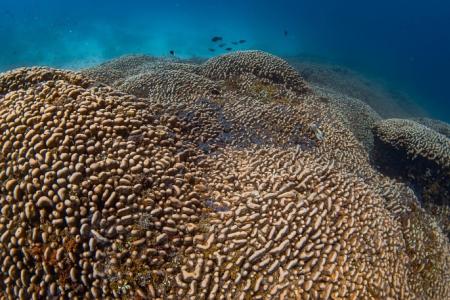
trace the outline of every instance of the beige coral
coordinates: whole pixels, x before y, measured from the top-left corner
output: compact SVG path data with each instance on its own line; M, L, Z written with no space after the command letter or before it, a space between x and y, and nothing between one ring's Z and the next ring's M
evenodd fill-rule
M171 59L165 59L144 55L129 55L114 59L97 66L82 70L82 74L103 83L114 86L122 83L128 77L151 71L172 70L182 70L186 72L196 72L197 66L192 63L184 63Z
M183 264L189 270L200 268L202 275L197 277L176 275L177 286L175 290L178 296L222 298L251 299L282 298L289 299L300 297L307 299L360 298L385 298L392 297L407 298L411 296L407 281L408 275L406 254L400 228L383 207L381 198L367 191L363 183L357 183L350 177L338 171L333 164L322 165L309 158L290 150L283 151L271 149L236 151L227 148L224 154L211 159L211 165L215 166L210 174L209 189L216 207L209 215L209 227L206 232L198 236L196 246ZM219 207L227 207L226 211L216 209Z
M447 123L443 121L429 118L421 117L423 118L413 118L412 120L438 132L439 133L447 137L448 138L450 138L450 124Z
M203 97L213 97L220 94L220 89L218 85L212 81L198 75L181 70L171 70L163 69L142 73L126 78L123 83L118 86L119 89L128 93L141 97L149 97L155 100L179 99L182 98L194 100Z
M198 222L202 204L193 191L191 183L195 183L196 173L190 171L188 148L172 132L176 127L168 128L159 123L134 96L124 95L106 87L97 87L75 73L40 68L36 69L22 69L4 74L1 78L2 88L11 91L0 99L0 147L2 151L0 158L1 206L0 231L1 290L8 298L77 297L86 298L112 296L118 297L125 284L137 289L139 276L149 276L169 260L169 255L182 245L192 241L184 231L185 224ZM157 236L163 233L170 236L170 240Z
M312 86L315 92L320 96L322 101L329 102L330 106L336 109L338 114L341 114L343 122L354 134L357 139L363 144L366 150L370 153L373 151L373 137L372 128L381 118L369 105L358 99L347 96L346 95L316 86Z
M83 72L93 79L110 83L122 91L101 85L77 73L41 68L15 70L0 76L0 184L0 251L0 294L10 298L51 297L84 298L257 299L280 298L331 299L384 298L413 299L418 297L447 299L449 295L449 264L448 241L433 219L419 208L414 193L402 183L385 177L370 166L367 152L348 123L357 122L342 113L352 105L339 108L313 93L305 93L302 79L290 70L283 61L267 54L251 52L213 60L204 64L178 62L142 57L123 58ZM217 63L234 75L211 79L201 73ZM255 69L249 58L262 63L262 69ZM220 94L204 94L212 88L220 90ZM140 100L124 91L149 98ZM429 260L430 268L421 265Z
M434 162L443 168L450 168L450 140L444 136L425 126L411 120L401 119L389 119L379 122L375 128L375 133L377 138L384 143L388 144L397 149L400 149L405 151L410 159L414 159L420 157Z
M225 79L236 77L242 74L249 73L261 78L265 78L277 83L286 85L289 88L302 93L308 91L307 85L297 72L285 61L278 57L262 51L239 51L219 56L210 59L201 65L200 69L200 73L205 76L214 80Z

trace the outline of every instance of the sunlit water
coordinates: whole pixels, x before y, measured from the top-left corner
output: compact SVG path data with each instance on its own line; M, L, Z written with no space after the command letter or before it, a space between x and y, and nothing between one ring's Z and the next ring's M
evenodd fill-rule
M366 77L375 78L393 91L404 93L427 110L432 117L450 121L450 100L447 91L450 81L450 3L444 0L414 1L399 0L395 1L348 1L254 0L198 1L188 0L166 1L110 1L0 0L0 71L20 66L43 65L76 69L129 53L144 53L152 55L165 56L172 50L177 58L208 57L228 52L226 48L234 50L251 49L260 49L285 57L307 55L349 67L363 73ZM221 48L210 40L214 36L221 36L225 45ZM244 39L245 43L232 44Z

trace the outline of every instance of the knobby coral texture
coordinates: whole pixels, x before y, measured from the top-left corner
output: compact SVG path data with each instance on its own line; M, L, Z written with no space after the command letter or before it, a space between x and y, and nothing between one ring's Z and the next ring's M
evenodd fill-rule
M376 140L377 153L376 155L382 165L407 178L419 188L424 201L448 206L450 202L450 139L428 127L411 120L399 119L388 119L380 122L374 128Z
M434 193L428 193L427 203L406 176L394 176L378 168L377 144L381 137L378 115L358 99L340 100L338 95L313 88L287 63L278 57L259 51L244 51L197 62L141 56L122 57L79 73L38 67L13 70L0 75L0 268L0 299L77 298L176 299L448 299L450 295L450 259L448 234L448 201L433 201ZM416 138L427 140L420 144L434 151L449 141L443 135L426 139L421 126ZM444 148L434 155L424 155L437 169L446 167ZM410 135L401 132L382 141L391 143L395 137L405 148ZM356 109L371 118L362 118L351 112ZM399 153L408 161L411 150ZM416 181L415 186L428 181Z

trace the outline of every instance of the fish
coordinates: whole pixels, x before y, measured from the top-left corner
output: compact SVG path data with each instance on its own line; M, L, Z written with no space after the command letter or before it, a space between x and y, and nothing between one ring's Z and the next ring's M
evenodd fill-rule
M229 47L224 50L230 51L233 49Z
M215 52L215 49L211 48L209 48L207 49L211 52Z
M174 56L175 54L176 53L172 50L169 51L169 52L171 56Z
M246 40L242 39L243 40L239 40L240 45L241 44L246 43Z
M223 43L218 45L221 49L222 48L227 45L225 44L227 43Z
M219 36L216 36L212 37L211 41L214 42L222 41L223 39L223 38Z
M238 42L232 42L233 45L238 45Z
M287 36L288 35L288 31L286 30L284 30L284 36Z

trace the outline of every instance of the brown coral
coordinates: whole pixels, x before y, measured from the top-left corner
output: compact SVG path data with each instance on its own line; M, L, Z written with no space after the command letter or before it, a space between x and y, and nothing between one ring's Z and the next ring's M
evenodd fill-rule
M448 138L450 138L450 124L447 123L443 121L429 118L421 117L423 118L413 118L412 120L423 125L428 127L447 137Z
M117 81L129 76L137 74L141 71L143 65L155 62L156 58L148 56L142 55L130 55L128 56L120 57L89 69L83 70L83 74L92 78L100 82L111 85Z
M416 204L412 204L410 211L401 216L400 222L402 227L402 231L406 242L406 250L410 258L409 266L410 270L413 275L409 277L408 281L417 298L422 299L445 299L449 298L450 292L450 283L448 267L450 263L450 248L448 239L436 223L435 219Z
M138 276L150 276L184 244L193 242L185 228L188 223L197 224L203 203L193 190L197 174L189 170L189 150L178 139L176 126L165 127L133 96L124 95L109 88L92 86L90 81L74 73L39 68L18 70L1 76L2 88L11 91L0 99L0 148L3 152L0 158L1 206L0 231L2 272L0 276L0 288L9 298L64 297L91 297L118 296L122 291L121 286L128 285L136 289L146 284L138 282ZM171 237L161 244L161 234ZM124 268L123 273L115 271L120 266Z
M143 73L126 78L123 83L118 86L119 89L128 93L141 97L149 97L155 100L179 99L182 98L194 100L203 97L213 97L220 94L220 89L217 84L210 80L201 76L181 70L172 70L162 69Z
M343 96L361 100L367 104L383 118L404 117L410 117L420 115L427 113L414 101L412 97L387 89L385 84L366 77L362 74L345 66L322 61L306 56L289 57L287 60L309 84L328 90L330 90Z
M196 141L203 149L212 150L217 145L229 144L237 146L244 146L253 144L282 146L295 145L306 151L315 151L320 155L325 155L331 159L338 159L352 166L356 161L361 164L368 164L368 154L356 139L349 125L343 129L345 117L328 104L321 102L321 98L309 93L297 93L285 87L289 77L293 84L304 84L301 78L281 59L260 51L248 51L225 55L198 65L155 59L152 63L145 62L140 66L133 65L133 74L140 69L140 74L124 77L113 85L123 91L139 96L151 97L151 103L162 103L160 113L169 112L177 115L191 134L190 139ZM213 65L219 64L231 73L223 77L211 75L212 80L207 77ZM104 66L115 67L115 60L95 68L88 69L87 73L104 73ZM258 56L253 67L249 65L254 56ZM277 76L287 76L282 80L277 80ZM266 75L273 71L277 75ZM236 68L241 65L248 67ZM317 132L311 128L318 128Z
M186 294L199 297L256 299L277 298L334 299L385 298L392 297L407 298L411 295L407 284L408 272L406 265L408 260L399 228L383 207L381 198L366 191L366 187L336 169L332 163L323 166L301 154L288 150L261 149L257 151L250 149L246 151L226 150L224 154L211 159L211 165L215 166L210 174L209 187L213 209L209 216L209 227L206 232L195 236L196 248L183 263L181 267L182 272L175 277L177 295L182 298Z
M117 85L123 82L126 78L146 72L162 70L183 70L187 72L194 72L197 68L196 64L182 63L172 60L143 55L130 55L114 59L97 66L83 70L82 74L103 83L110 85Z
M341 114L343 122L353 133L358 140L363 144L366 150L370 153L372 152L374 140L372 130L373 126L382 119L369 105L358 99L347 96L343 94L322 88L313 86L314 92L321 96L321 101L327 102Z
M294 77L288 76L281 80L266 70L281 70L282 62L259 54L267 62L262 73L247 65L248 56L240 54L242 70L231 77L211 80L201 74L202 65L145 58L132 58L90 69L92 77L148 99L143 100L98 84L77 73L47 69L21 69L0 76L0 133L0 185L0 257L1 261L0 290L9 298L49 297L86 298L165 298L169 299L204 298L283 298L328 299L386 298L411 299L417 297L448 299L449 261L448 242L432 218L414 207L417 202L413 192L402 183L389 179L370 167L367 151L357 139L343 110L314 94L297 91ZM211 87L220 89L220 94L202 94ZM277 74L290 74L284 69ZM110 68L119 71L108 74Z
M285 61L280 58L265 52L259 51L239 51L219 56L210 59L201 65L200 72L203 75L214 80L225 79L236 77L242 74L249 73L261 78L268 79L275 83L283 84L294 90L302 93L308 90L307 85L297 72Z
M449 205L450 193L450 140L444 136L429 128L413 121L401 119L388 119L378 123L374 129L376 149L376 159L381 166L390 174L395 175L399 175L415 184L425 201Z

